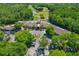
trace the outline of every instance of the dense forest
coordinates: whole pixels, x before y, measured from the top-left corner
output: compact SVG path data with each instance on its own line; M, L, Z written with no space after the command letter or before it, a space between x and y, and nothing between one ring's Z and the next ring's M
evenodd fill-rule
M73 32L79 33L79 6L78 8L79 4L49 4L48 7L50 10L50 17L49 21L52 23L61 27L69 30Z
M55 32L54 28L52 27L47 27L46 32L47 35L50 36L50 37L52 41L49 46L50 47L49 50L49 55L52 56L79 56L79 34L71 33L72 34L64 33L60 34L62 35L57 35Z
M32 10L29 8L28 4L0 4L0 24L11 24L21 20L32 20Z

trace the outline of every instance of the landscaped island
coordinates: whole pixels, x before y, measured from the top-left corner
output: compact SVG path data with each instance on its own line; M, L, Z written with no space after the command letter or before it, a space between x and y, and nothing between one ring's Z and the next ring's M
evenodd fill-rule
M79 7L78 9L79 4L0 4L0 55L3 56L79 56Z

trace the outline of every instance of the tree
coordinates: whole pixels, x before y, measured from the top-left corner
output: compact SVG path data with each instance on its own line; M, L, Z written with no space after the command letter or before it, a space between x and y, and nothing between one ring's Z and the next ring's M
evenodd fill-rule
M49 53L50 56L66 56L66 53L62 50L50 50Z
M22 29L20 28L24 25L22 23L18 22L15 23L15 28L18 29Z
M79 51L74 54L75 56L79 56Z
M79 48L79 42L78 38L79 40L79 35L74 33L69 34L67 33L60 35L56 35L52 36L52 45L59 47L63 47L63 50L67 51L68 48L73 49L73 51L77 51Z
M4 32L0 31L0 40L3 40L4 36Z
M67 51L67 48L72 47L68 45L68 41L69 43L72 38L71 35L73 34L64 33L61 35L56 35L52 36L52 44L55 46L59 47L61 50L61 46L63 50Z
M40 47L41 47L45 48L48 44L48 41L46 37L44 36L43 36L40 41Z
M3 42L0 42L0 55L3 56L22 56L26 54L27 52L27 46L24 44L16 42L16 43Z
M50 26L46 28L46 31L47 35L52 36L55 34L54 28L51 26Z
M77 50L79 49L79 35L74 33L73 32L70 36L70 40L68 41L68 45L73 48Z
M1 7L0 12L0 24L13 24L18 21L23 20L32 20L33 16L32 11L30 8L27 7L30 5L24 4L0 4L0 9ZM29 16L30 16L30 17L29 18Z
M20 42L25 44L29 47L32 43L34 41L34 37L29 31L25 30L21 31L20 31L15 34L15 38L17 42Z
M60 36L56 35L55 35L53 36L52 37L52 43L54 46L61 47L62 45L62 38Z
M68 52L66 52L66 56L74 56L74 53Z

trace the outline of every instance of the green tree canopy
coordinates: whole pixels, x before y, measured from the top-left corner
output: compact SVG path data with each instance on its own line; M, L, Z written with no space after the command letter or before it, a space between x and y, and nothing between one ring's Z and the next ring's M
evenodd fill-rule
M0 55L3 56L22 56L26 54L27 52L27 48L25 44L20 43L16 42L18 43L12 43L4 42L0 42Z
M75 56L79 56L79 51L74 54Z
M79 9L78 11L79 8L77 8L79 5L79 4L48 4L48 6L46 7L48 7L50 11L49 16L50 19L49 20L51 23L66 29L74 32L79 33ZM62 6L62 7L61 8L61 6ZM75 16L74 17L74 15L75 15Z
M40 47L41 47L45 48L48 44L48 41L46 37L44 36L43 36L40 41Z
M4 32L2 31L0 31L0 40L3 40L4 36Z
M15 28L19 29L24 25L22 23L18 22L15 23Z
M79 48L79 35L74 33L73 32L70 36L70 41L69 39L68 44L69 46L78 50Z
M20 31L15 34L15 38L17 42L25 43L27 46L30 46L31 44L34 40L34 36L27 30L22 30L24 31Z
M66 56L66 53L62 50L50 50L49 53L50 56Z
M68 47L69 48L75 49L75 51L78 51L79 47L79 35L74 33L69 34L67 33L60 35L53 35L52 38L52 45L59 47L63 47L63 50L67 51Z
M18 21L23 20L32 20L32 15L33 17L32 12L32 11L30 8L29 9L27 4L0 4L0 24L12 24Z
M54 28L51 26L50 26L46 28L46 32L49 36L53 36L55 33Z

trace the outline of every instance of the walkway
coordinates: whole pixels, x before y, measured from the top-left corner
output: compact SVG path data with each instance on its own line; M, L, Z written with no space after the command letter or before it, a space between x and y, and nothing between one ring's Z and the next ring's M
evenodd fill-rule
M34 31L36 30L32 31L32 33L34 36L38 36L36 37L36 41L33 43L35 43L35 47L30 47L28 50L27 55L30 56L37 56L37 52L35 51L39 48L40 44L39 42L40 38L44 35L44 32L42 31Z

